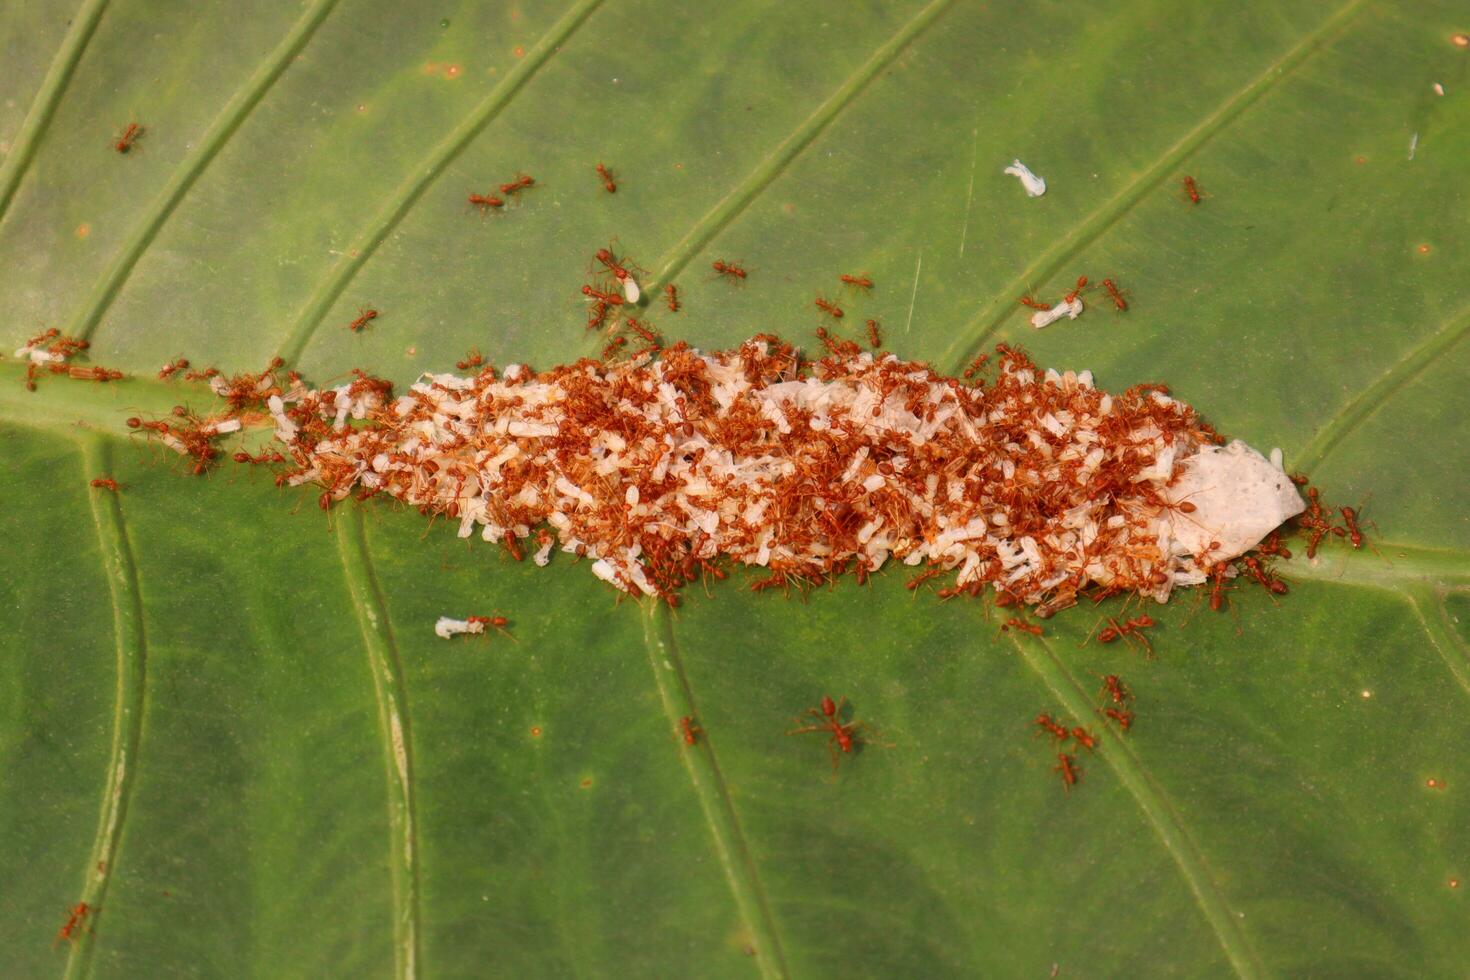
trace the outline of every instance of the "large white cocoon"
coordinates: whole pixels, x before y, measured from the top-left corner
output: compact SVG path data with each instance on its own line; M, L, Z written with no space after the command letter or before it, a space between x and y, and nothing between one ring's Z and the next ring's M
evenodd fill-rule
M1238 439L1225 446L1205 446L1180 464L1180 476L1166 493L1171 505L1188 501L1196 507L1192 513L1170 510L1171 532L1181 551L1211 562L1230 560L1248 551L1282 523L1307 509L1298 491L1284 470Z

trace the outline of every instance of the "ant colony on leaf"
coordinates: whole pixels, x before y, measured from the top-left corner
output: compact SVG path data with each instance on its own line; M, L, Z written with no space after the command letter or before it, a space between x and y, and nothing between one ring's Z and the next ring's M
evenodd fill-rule
M987 585L1046 614L1071 604L1089 585L1166 601L1174 587L1201 584L1305 506L1281 467L1239 442L1227 444L1187 406L1154 384L1111 395L1096 388L1089 372L1041 372L1022 352L1002 346L994 378L972 384L939 374L925 364L843 348L813 363L774 336L760 335L731 350L704 353L681 344L619 361L585 360L537 373L520 364L467 376L427 373L396 399L388 382L363 375L339 387L312 391L294 374L211 379L231 395L229 421L261 402L293 467L278 483L320 485L320 505L381 494L459 522L460 537L476 534L523 557L519 541L536 536L536 563L545 564L553 547L590 559L591 572L620 590L668 598L722 557L770 572L758 585L813 584L851 571L861 580L891 560L955 573L955 590L979 594ZM473 631L473 622L441 620L440 634ZM226 419L209 419L211 433L227 431Z

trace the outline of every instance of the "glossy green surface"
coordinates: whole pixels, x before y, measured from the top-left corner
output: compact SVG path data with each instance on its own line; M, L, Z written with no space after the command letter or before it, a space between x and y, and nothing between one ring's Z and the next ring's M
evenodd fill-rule
M1450 40L1470 19L1452 2L1254 4L877 2L845 4L602 2L431 6L364 0L268 3L92 1L0 8L0 336L5 354L47 325L92 339L91 359L135 377L106 387L50 378L28 394L13 357L0 370L0 972L7 976L714 976L1459 975L1470 954L1464 907L1470 874L1470 570L1465 183L1470 150L1470 53ZM496 361L548 365L597 352L577 291L594 251L613 240L647 270L646 291L677 281L686 309L649 312L665 335L712 348L770 329L807 344L840 271L872 275L871 296L842 295L849 334L876 316L893 351L956 370L995 342L1024 343L1041 365L1092 370L1107 389L1163 379L1227 434L1283 451L1337 502L1364 505L1375 549L1285 564L1290 596L1240 589L1227 616L1187 593L1156 613L1155 660L1085 641L1099 612L1081 607L1049 621L1044 639L1000 635L988 604L912 595L901 569L806 596L752 595L742 574L669 613L619 598L561 555L544 571L382 503L333 511L233 464L196 479L121 423L206 393L152 378L165 359L253 370L277 352L319 382L361 366L403 384L478 347ZM1081 759L1083 782L1066 794L1030 721L1038 711L1088 718L1103 672L1122 673L1138 694L1136 728ZM844 695L880 732L834 776L820 739L781 734L824 694ZM1079 274L1119 279L1134 304L1032 332L1014 299L1062 294ZM506 613L516 638L436 639L436 616ZM465 201L524 170L538 182L509 212L482 220ZM1000 170L1018 155L1050 183L1034 201ZM97 907L73 944L52 941L77 901ZM741 289L707 271L717 257L751 270ZM707 736L691 750L676 735L680 716L696 715ZM147 128L131 154L110 147L130 119ZM618 193L604 194L592 167L602 160L618 174ZM1187 173L1210 195L1191 207L1179 189ZM361 335L345 327L367 305L382 313ZM118 497L86 487L105 472L124 484Z

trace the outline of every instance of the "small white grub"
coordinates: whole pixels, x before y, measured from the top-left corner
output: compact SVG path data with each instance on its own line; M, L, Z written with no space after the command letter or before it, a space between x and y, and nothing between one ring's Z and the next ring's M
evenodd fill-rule
M639 300L641 293L638 283L630 274L621 278L622 291L626 300L629 304L636 304Z
M1238 439L1225 446L1204 446L1180 465L1177 481L1169 488L1165 498L1176 507L1169 512L1171 535L1182 551L1212 562L1226 561L1247 552L1282 523L1307 509L1298 491L1284 470ZM1177 504L1188 501L1195 508L1189 514L1177 509Z
M1014 159L1012 165L1004 169L1005 174L1016 176L1021 182L1026 192L1029 197L1040 197L1046 192L1047 186L1045 180L1034 173L1018 159Z
M472 622L465 620L459 620L448 617L442 616L436 621L435 632L440 638L449 639L458 634L480 634L484 632L486 625L482 622Z
M1048 310L1041 310L1032 314L1030 321L1033 328L1041 329L1062 318L1076 319L1084 309L1083 302L1075 296L1069 300L1065 299Z
M1433 86L1433 91L1439 96L1445 96L1445 91L1443 85L1437 82Z

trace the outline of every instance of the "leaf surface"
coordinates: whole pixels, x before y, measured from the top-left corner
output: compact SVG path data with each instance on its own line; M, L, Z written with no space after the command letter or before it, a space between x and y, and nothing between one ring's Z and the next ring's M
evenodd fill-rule
M14 358L0 364L0 539L7 543L0 637L0 966L7 975L827 975L1242 974L1448 975L1463 969L1469 797L1470 521L1461 498L1470 473L1464 174L1470 143L1465 11L1448 2L1236 5L903 2L697 5L648 0L432 8L373 0L265 4L87 2L0 10L0 290L7 352L47 325L91 339L90 359L133 376L110 386L47 378L29 394ZM799 598L750 594L743 574L669 612L618 598L562 555L545 571L387 505L318 510L313 499L232 464L198 480L127 433L125 417L209 402L202 389L152 380L165 360L247 371L279 353L319 383L359 366L404 384L477 346L496 362L547 365L597 353L578 294L594 250L613 241L646 269L645 292L677 282L685 310L651 313L664 333L712 349L769 329L806 343L839 272L870 274L873 294L842 297L851 324L878 318L890 349L956 371L996 342L1024 343L1042 366L1093 370L1106 389L1164 380L1227 434L1270 449L1372 520L1372 549L1286 563L1290 596L1238 589L1227 616L1185 593L1156 613L1155 661L1086 641L1099 612L1079 607L1048 622L1044 638L1002 636L987 606L909 593L902 568ZM1122 673L1138 694L1136 729L1081 759L1083 782L1066 794L1030 721L1040 711L1090 719L1101 673ZM1015 298L1061 295L1080 274L1119 279L1133 305L1031 332ZM879 732L834 775L819 737L782 734L823 695L844 696ZM511 617L515 639L437 640L435 618L494 610ZM506 214L481 219L465 201L524 170L538 181ZM1049 181L1036 200L1000 170L1018 156ZM94 907L77 942L52 944L77 901ZM751 278L737 289L708 271L714 258L743 263ZM681 716L697 717L707 738L688 749L676 733ZM130 120L146 131L126 156L111 145ZM1179 189L1188 173L1209 195L1192 207ZM345 327L365 307L382 314L360 335ZM124 484L117 497L86 487L104 473ZM596 162L618 174L617 194L600 189Z

